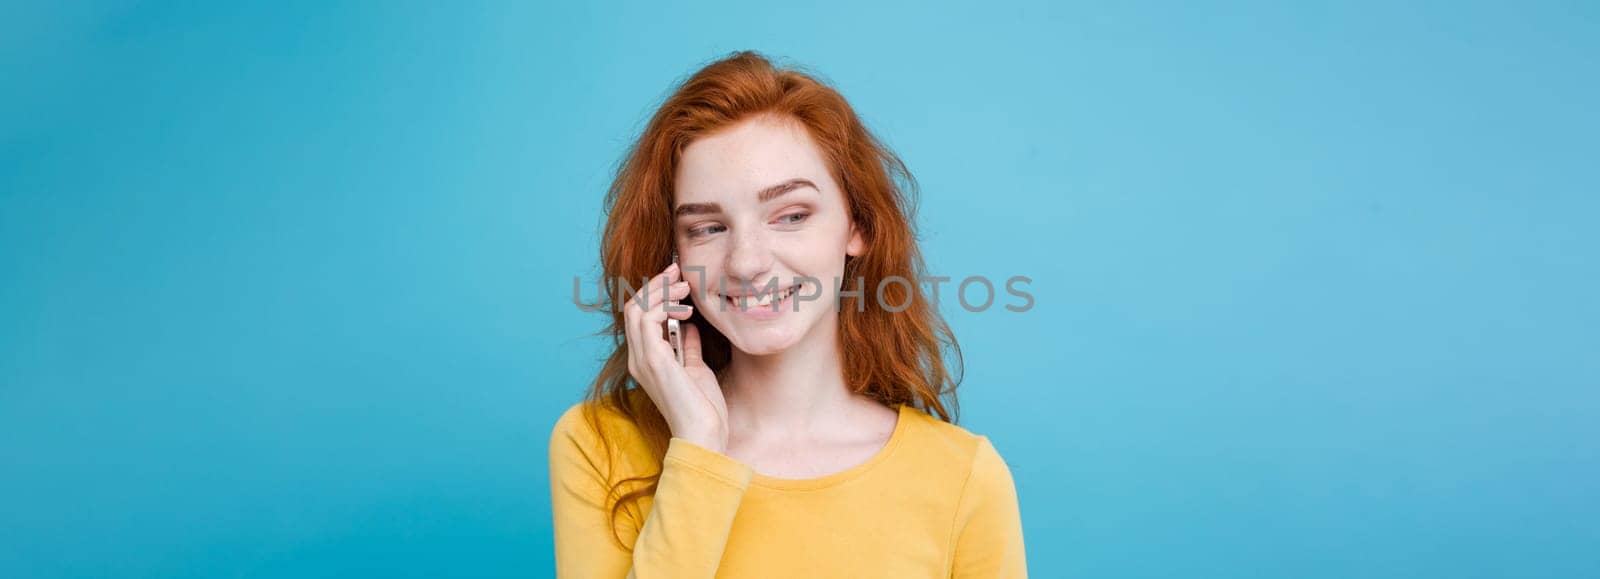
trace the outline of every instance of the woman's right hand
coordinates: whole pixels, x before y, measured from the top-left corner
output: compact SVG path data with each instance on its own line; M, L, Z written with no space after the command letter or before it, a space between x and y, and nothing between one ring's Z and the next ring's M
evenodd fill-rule
M700 337L695 323L682 323L683 366L678 365L670 344L664 336L666 319L687 320L692 314L692 306L674 307L683 311L666 311L666 299L680 300L690 293L689 282L683 281L678 264L673 264L649 281L648 289L627 300L624 316L629 373L641 386L667 421L673 437L682 438L718 453L726 452L728 436L728 415L722 391L714 372L702 361ZM665 295L659 288L669 287Z

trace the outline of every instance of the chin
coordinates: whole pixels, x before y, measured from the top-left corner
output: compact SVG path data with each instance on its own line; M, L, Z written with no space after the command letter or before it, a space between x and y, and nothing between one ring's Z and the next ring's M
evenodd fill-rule
M729 340L732 346L739 351L752 356L763 356L781 353L798 343L803 333L797 329L774 327L766 328L746 328L739 332L729 335Z

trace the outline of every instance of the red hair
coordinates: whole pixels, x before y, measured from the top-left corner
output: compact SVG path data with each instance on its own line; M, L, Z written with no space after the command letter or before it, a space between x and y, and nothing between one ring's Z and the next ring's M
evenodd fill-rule
M912 229L917 184L901 160L869 131L841 94L797 67L778 68L758 53L743 50L711 63L686 79L656 111L621 163L604 201L607 209L600 250L605 307L625 302L628 297L613 280L645 280L666 267L673 242L673 183L683 150L690 142L757 115L772 115L800 123L818 146L844 196L851 218L867 245L862 255L846 258L843 290L854 291L859 276L861 296L842 296L839 302L839 340L846 383L852 391L891 406L905 403L953 424L959 417L955 390L961 379L961 352L950 329L922 291L919 280L926 270ZM603 307L612 317L602 334L610 334L615 347L592 384L584 407L590 424L605 438L596 408L606 405L632 420L658 460L664 456L671 433L664 418L629 375L622 308ZM654 493L660 472L614 482L607 499L613 524L624 504ZM730 342L696 312L688 322L698 324L705 362L719 374L731 358ZM897 277L912 283L887 283L880 302L876 299L880 281ZM621 487L630 481L647 485L623 494ZM879 305L910 305L893 313ZM946 367L945 347L952 353L952 369Z

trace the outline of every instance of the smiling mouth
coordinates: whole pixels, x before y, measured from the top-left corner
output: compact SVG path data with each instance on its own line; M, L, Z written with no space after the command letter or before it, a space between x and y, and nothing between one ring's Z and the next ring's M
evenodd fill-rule
M796 284L777 292L769 292L761 294L742 296L722 295L725 303L739 308L741 300L750 307L767 307L776 302L781 302L794 295L801 285Z

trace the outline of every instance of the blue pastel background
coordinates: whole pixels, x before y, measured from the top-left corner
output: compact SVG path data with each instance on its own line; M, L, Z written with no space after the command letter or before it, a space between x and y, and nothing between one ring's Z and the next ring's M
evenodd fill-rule
M1030 568L1035 577L1600 577L1600 254L1599 8L1594 2L830 3L339 3L6 2L0 28L0 577L548 576L553 572L545 440L556 416L580 396L598 365L600 319L571 305L573 275L593 280L602 195L616 160L671 84L711 58L749 47L809 65L836 84L921 179L923 247L936 274L1032 277L1033 311L969 313L944 303L968 357L961 425L990 436L1012 467L1022 502Z

